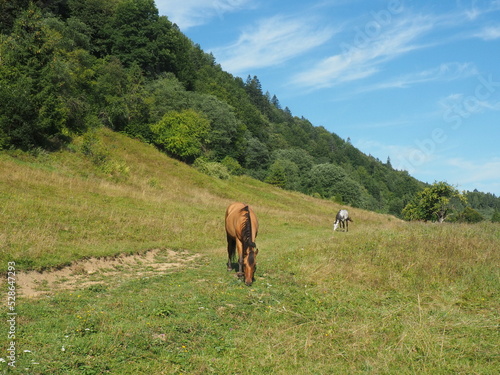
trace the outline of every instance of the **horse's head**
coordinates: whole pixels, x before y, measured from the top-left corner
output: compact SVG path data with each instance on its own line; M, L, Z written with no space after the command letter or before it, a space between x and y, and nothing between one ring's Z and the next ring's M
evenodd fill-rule
M247 286L251 286L253 282L254 278L254 274L256 269L256 257L258 253L258 249L256 247L255 243L253 243L252 246L247 249L247 251L246 255L243 260L244 262L244 277L245 283Z
M339 224L339 223L338 219L337 221L335 221L334 226L334 230L335 232L337 228Z

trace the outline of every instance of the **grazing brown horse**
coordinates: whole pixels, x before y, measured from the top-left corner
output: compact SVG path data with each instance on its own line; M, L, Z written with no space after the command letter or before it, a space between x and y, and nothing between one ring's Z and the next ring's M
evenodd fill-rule
M258 251L255 242L258 231L258 221L253 211L249 206L242 203L233 203L226 209L225 222L225 226L227 234L228 254L228 260L227 267L228 271L232 271L232 261L235 255L236 248L238 252L238 259L239 269L237 275L240 277L244 276L245 285L249 286L252 285L256 266L256 258Z

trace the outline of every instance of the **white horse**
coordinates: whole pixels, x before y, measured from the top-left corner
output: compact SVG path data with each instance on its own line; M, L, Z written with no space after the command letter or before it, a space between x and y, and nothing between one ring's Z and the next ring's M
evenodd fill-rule
M334 224L334 231L336 230L340 222L340 226L344 228L347 233L348 229L348 223L349 221L354 222L349 218L348 211L344 209L343 209L338 212L336 216L336 220Z

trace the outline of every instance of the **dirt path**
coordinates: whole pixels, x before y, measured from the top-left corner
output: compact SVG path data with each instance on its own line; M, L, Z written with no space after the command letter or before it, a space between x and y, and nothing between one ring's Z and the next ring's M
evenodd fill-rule
M110 258L93 258L76 262L69 266L59 270L44 272L30 271L17 273L16 281L19 294L25 297L32 298L52 294L59 290L74 290L109 281L112 276L118 280L129 278L137 278L161 274L173 269L186 266L201 256L185 252L178 252L170 250L162 250L154 249L142 255L121 255Z

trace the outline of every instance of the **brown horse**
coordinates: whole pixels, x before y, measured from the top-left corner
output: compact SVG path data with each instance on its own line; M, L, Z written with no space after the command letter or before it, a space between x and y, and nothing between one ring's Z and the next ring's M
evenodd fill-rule
M228 260L227 267L228 271L232 271L232 261L235 255L236 248L238 252L238 259L239 269L237 275L240 277L244 276L245 283L248 287L253 283L256 266L256 258L258 251L255 242L258 231L258 221L253 211L249 206L242 203L233 203L226 209L225 222L225 226L227 234L228 252Z

